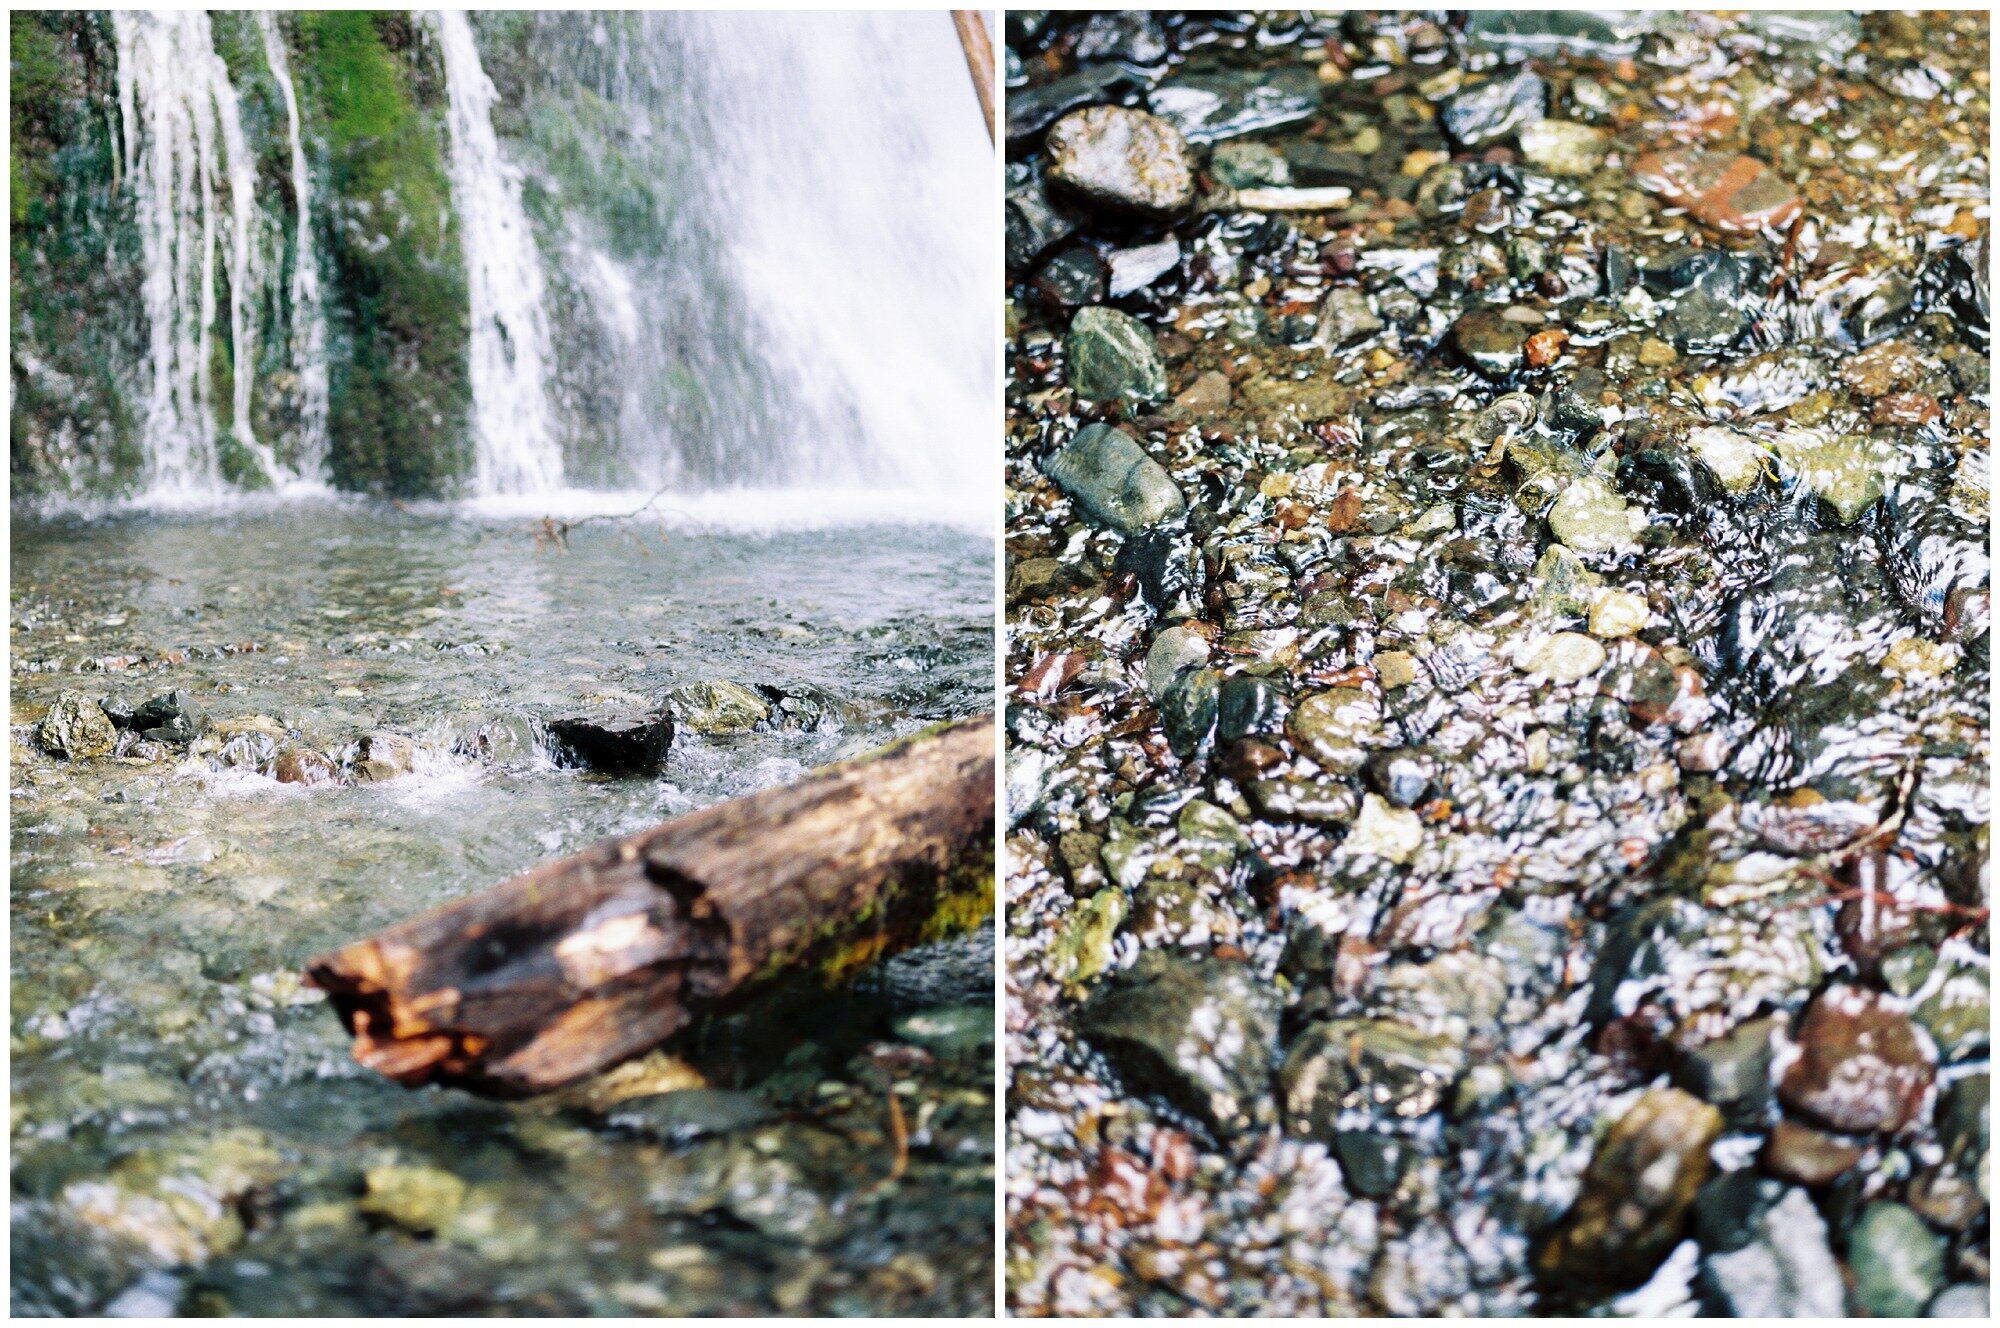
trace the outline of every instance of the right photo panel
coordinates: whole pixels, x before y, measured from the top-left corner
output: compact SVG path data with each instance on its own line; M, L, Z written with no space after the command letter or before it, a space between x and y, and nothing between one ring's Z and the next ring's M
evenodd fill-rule
M1989 1315L1989 15L1973 12L1012 12L1005 20L1005 1294L1018 1315L1971 1316Z

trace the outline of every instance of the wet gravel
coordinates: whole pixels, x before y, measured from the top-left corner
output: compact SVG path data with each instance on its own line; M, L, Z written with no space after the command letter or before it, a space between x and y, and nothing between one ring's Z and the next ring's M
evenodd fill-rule
M1007 1271L1019 1314L1983 1314L1988 1270L1988 33L1984 15L1160 14L1012 14L1008 21Z

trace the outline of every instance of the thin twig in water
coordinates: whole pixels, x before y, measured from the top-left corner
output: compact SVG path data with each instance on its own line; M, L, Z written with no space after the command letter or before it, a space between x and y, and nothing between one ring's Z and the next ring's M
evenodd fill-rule
M909 1156L909 1139L906 1121L898 1098L892 1084L887 1096L891 1142L895 1150L892 1165L885 1183L893 1183L900 1180L907 1171Z
M658 489L639 507L628 513L604 513L572 520L560 520L552 516L545 516L532 530L538 554L544 547L553 547L564 553L568 553L567 536L572 530L595 521L620 521L635 518L650 510L673 486L670 482Z

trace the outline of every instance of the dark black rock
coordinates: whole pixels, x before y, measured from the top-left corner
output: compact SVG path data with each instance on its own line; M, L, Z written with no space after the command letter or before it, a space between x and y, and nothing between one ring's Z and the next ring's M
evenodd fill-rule
M1177 524L1151 527L1128 538L1118 552L1113 566L1116 573L1135 575L1143 598L1158 617L1174 611L1177 605L1185 605L1190 613L1201 600L1206 582L1204 562L1189 531Z
M1453 347L1468 365L1483 376L1495 380L1504 380L1520 370L1525 362L1525 344L1530 330L1526 325L1505 319L1500 310L1492 307L1479 307L1464 314L1451 326L1450 335Z
M1079 223L1075 217L1050 199L1041 181L1030 173L1023 179L1009 185L1005 208L1006 258L1008 269L1018 271L1030 268L1041 255L1077 231Z
M1219 710L1219 677L1214 670L1206 668L1184 669L1170 685L1161 701L1162 721L1170 746L1184 760L1191 759L1208 748L1214 732Z
M1084 306L1101 303L1105 299L1107 278L1106 265L1096 252L1083 246L1075 246L1059 253L1044 266L1032 282L1033 290L1053 309L1065 312Z
M1279 685L1265 678L1247 674L1238 674L1228 679L1219 689L1217 735L1221 742L1232 742L1247 736L1274 733L1280 731L1289 707L1287 695Z
M561 753L576 766L607 773L652 773L664 763L676 729L671 715L661 714L637 718L599 719L585 716L550 720L546 728Z
M1445 132L1462 148L1478 148L1510 137L1525 125L1546 118L1547 87L1539 76L1525 69L1510 76L1500 74L1451 98L1438 117Z
M1039 87L1010 91L1006 98L1007 136L1011 148L1024 145L1069 111L1092 105L1116 103L1145 88L1145 79L1134 71L1116 63L1092 66Z
M1416 1155L1407 1140L1378 1131L1342 1131L1334 1136L1334 1148L1347 1188L1365 1198L1381 1199L1393 1194Z
M178 744L190 742L199 735L204 725L204 719L192 696L180 689L150 699L133 712L128 726L150 741Z
M1730 1127L1743 1130L1761 1124L1772 1093L1771 1070L1776 1038L1783 1021L1769 1016L1743 1024L1726 1035L1699 1046L1685 1056L1674 1076L1676 1085L1717 1107Z

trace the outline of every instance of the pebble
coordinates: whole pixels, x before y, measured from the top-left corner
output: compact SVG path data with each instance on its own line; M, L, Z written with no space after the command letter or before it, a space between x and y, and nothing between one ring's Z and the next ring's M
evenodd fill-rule
M1418 666L1415 656L1403 651L1383 651L1374 656L1373 664L1378 681L1385 691L1395 690L1407 686L1415 681L1418 675Z
M396 778L410 773L414 766L416 755L416 744L406 736L378 730L363 736L359 741L355 763L357 777L367 781L380 782Z
M1525 162L1559 177L1581 177L1590 175L1602 165L1610 144L1610 134L1596 127L1567 120L1544 119L1523 127L1519 132L1519 142Z
M1889 1005L1884 997L1860 988L1838 985L1828 988L1809 1007L1795 1036L1802 1052L1784 1073L1777 1090L1785 1105L1835 1130L1857 1133L1900 1130L1921 1105L1935 1074L1933 1049L1907 1016Z
M1778 1122L1769 1135L1762 1156L1763 1166L1773 1175L1811 1189L1823 1188L1843 1175L1862 1159L1865 1150L1851 1143L1786 1118Z
M1505 380L1520 370L1525 362L1526 343L1531 331L1523 324L1506 318L1502 311L1482 305L1463 314L1452 325L1450 333L1453 346L1469 366L1486 378L1497 381Z
M1927 1317L1938 1318L1961 1317L1985 1320L1991 1318L1990 1294L1988 1286L1971 1283L1961 1283L1947 1287L1934 1298L1926 1312Z
M1738 430L1720 426L1709 426L1692 430L1688 438L1689 448L1725 490L1733 494L1742 494L1756 487L1763 477L1766 454L1754 438Z
M1169 216L1185 211L1194 200L1194 177L1189 165L1187 141L1173 123L1146 112L1115 106L1094 106L1065 115L1050 128L1045 141L1049 179L1097 206L1151 216Z
M1623 591L1607 591L1597 597L1589 611L1589 631L1600 638L1615 639L1634 635L1645 627L1651 616L1646 600L1635 593Z
M1710 1167L1709 1148L1721 1134L1724 1119L1715 1108L1676 1088L1650 1089L1617 1121L1599 1144L1583 1177L1581 1196L1536 1261L1544 1276L1587 1285L1638 1285L1652 1273L1680 1239L1680 1229Z
M1564 632L1552 634L1528 652L1522 664L1523 672L1543 675L1560 684L1574 683L1598 673L1608 659L1604 647L1592 637L1580 633Z
M1712 1314L1743 1318L1836 1318L1844 1316L1843 1278L1829 1246L1827 1225L1805 1192L1794 1187L1754 1219L1748 1241L1734 1250L1709 1254L1704 1260L1699 1280L1705 1308Z
M1290 185L1293 181L1291 164L1285 156L1267 144L1253 141L1223 143L1216 147L1210 159L1210 168L1219 183L1231 189Z
M1152 951L1100 990L1078 1014L1078 1029L1136 1086L1162 1095L1225 1137L1239 1134L1268 1118L1269 1060L1276 1042L1281 1001L1275 990L1243 962Z
M1045 473L1095 519L1129 535L1180 516L1187 510L1184 497L1165 469L1150 457L1131 435L1113 426L1099 423L1086 426L1042 465Z
M1339 287L1330 292L1321 307L1315 339L1318 345L1331 349L1360 341L1382 330L1385 324L1372 310L1365 292L1353 287Z
M1424 837L1421 818L1415 811L1397 808L1378 795L1369 792L1363 799L1360 814L1343 845L1348 852L1355 854L1370 854L1403 866L1421 849Z
M1584 476L1565 487L1548 513L1549 527L1564 546L1581 555L1617 554L1637 548L1637 534L1645 528L1644 512L1633 509L1610 483L1595 476Z
M1779 433L1771 442L1775 453L1801 489L1822 499L1844 523L1853 523L1882 497L1887 479L1899 468L1899 457L1893 448L1877 443L1867 435L1849 434L1836 436L1824 430L1792 428Z
M1740 232L1788 226L1799 213L1803 203L1782 178L1756 158L1688 148L1645 153L1633 165L1634 176L1643 187L1684 208L1699 221L1723 232Z
M1227 409L1232 401L1232 389L1228 378L1218 371L1208 370L1200 374L1190 386L1175 399L1177 405L1199 417L1217 414Z
M107 755L114 749L117 741L116 727L96 701L77 691L62 690L37 728L37 740L45 751L69 759L85 759Z
M1920 637L1905 637L1892 643L1881 664L1884 673L1909 679L1941 677L1955 667L1963 653L1955 644L1934 642Z
M1144 677L1147 688L1156 700L1163 698L1169 687L1182 670L1206 663L1209 656L1209 643L1203 635L1187 627L1171 627L1158 632L1145 660Z
M1877 1201L1863 1210L1848 1238L1848 1265L1854 1275L1856 1300L1871 1315L1881 1317L1909 1317L1921 1314L1944 1281L1944 1253L1942 1243L1909 1208L1895 1202Z
M1524 127L1542 120L1547 110L1547 88L1540 76L1525 68L1511 75L1496 75L1450 99L1439 114L1439 124L1458 146L1469 150L1502 141Z
M199 735L204 724L204 718L193 697L184 691L175 690L151 698L133 712L129 726L150 741L173 744L190 743Z
M1292 1044L1280 1072L1280 1098L1290 1133L1330 1142L1348 1123L1353 1112L1394 1120L1413 1120L1432 1114L1464 1068L1465 1052L1460 1042L1445 1036L1430 1036L1396 1021L1377 1019L1332 1019L1309 1026Z
M1332 775L1348 775L1359 771L1367 755L1366 746L1379 733L1382 721L1380 705L1366 692L1357 688L1336 688L1307 694L1299 699L1287 722L1287 731L1300 750Z
M1147 288L1179 264L1182 254L1178 239L1170 235L1154 243L1116 250L1110 254L1107 261L1109 270L1108 293L1111 298L1119 298Z
M1068 381L1079 396L1087 400L1129 399L1138 402L1162 401L1168 394L1165 369L1151 330L1131 316L1105 306L1092 306L1077 310L1064 341Z
M1778 1038L1786 1023L1781 1017L1771 1016L1746 1022L1722 1036L1706 1042L1687 1053L1675 1073L1674 1084L1718 1108L1731 1128L1747 1128L1761 1124L1772 1090L1770 1073Z

